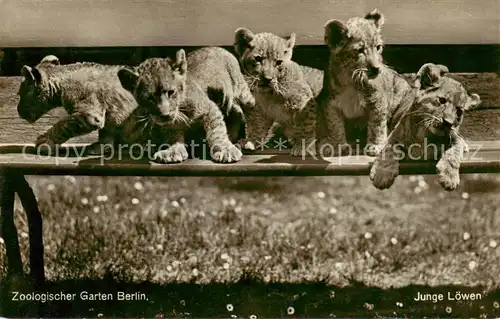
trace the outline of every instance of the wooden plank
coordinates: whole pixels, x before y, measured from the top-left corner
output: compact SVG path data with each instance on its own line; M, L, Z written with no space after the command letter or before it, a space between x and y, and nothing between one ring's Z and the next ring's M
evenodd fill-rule
M268 31L283 35L296 31L298 44L323 44L323 24L332 18L345 20L353 16L362 16L376 7L386 14L385 37L388 43L411 44L465 43L472 44L499 43L500 6L497 0L440 0L378 0L374 5L372 1L318 0L299 1L293 0L270 1L266 0L146 0L138 1L106 0L43 0L2 0L0 4L0 20L2 24L0 31L1 47L76 46L119 46L136 45L143 46L166 45L213 45L232 44L233 31L239 27L247 27L256 31Z
M349 156L320 159L293 157L278 154L258 155L245 155L240 162L229 164L217 164L208 160L196 159L191 159L179 164L157 164L145 159L136 160L131 158L113 159L108 160L102 157L55 157L43 156L27 153L13 152L12 146L0 147L0 168L11 168L22 174L53 175L73 175L148 176L152 175L159 176L307 176L344 175L367 175L374 157L361 156ZM471 150L461 165L461 173L500 173L500 142L485 142L477 141L471 144ZM401 162L400 174L435 174L435 162L430 161L415 161L413 162Z

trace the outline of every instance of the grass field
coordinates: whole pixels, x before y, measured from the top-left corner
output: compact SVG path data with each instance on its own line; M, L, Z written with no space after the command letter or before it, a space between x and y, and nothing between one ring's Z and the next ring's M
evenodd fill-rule
M48 316L139 316L248 317L293 316L297 317L384 316L417 317L434 315L443 317L472 316L500 316L500 187L500 175L464 175L459 191L449 193L442 190L432 176L399 177L392 189L382 192L375 189L366 177L206 178L33 177L30 181L36 193L44 219L44 233L46 272L49 280L47 291L79 292L83 290L98 292L139 291L147 293L148 301L123 302L53 302L40 305ZM413 300L417 292L452 293L457 291L484 293L481 301L465 301L418 302ZM16 219L24 259L27 257L27 221L17 202ZM29 315L34 303L7 303L3 310L4 315ZM5 287L30 290L5 281L3 297L7 300Z

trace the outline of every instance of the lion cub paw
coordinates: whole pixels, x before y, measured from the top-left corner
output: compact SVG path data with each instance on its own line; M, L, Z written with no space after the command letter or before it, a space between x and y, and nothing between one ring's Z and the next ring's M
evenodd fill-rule
M303 157L310 156L316 156L317 152L316 145L314 141L315 140L311 141L306 141L303 146L298 142L293 142L292 146L290 150L290 155L293 156L299 156Z
M215 152L212 156L213 161L220 163L231 163L236 162L240 160L242 156L242 153L240 149L236 146L232 144L229 146L221 149Z
M238 141L238 144L241 148L242 149L250 151L255 151L256 149L255 143L252 142L252 141L244 139Z
M188 158L188 154L185 145L180 143L176 143L168 148L169 149L159 151L154 154L154 160L159 163L178 163L183 161L187 159Z
M376 159L373 164L371 168L369 177L375 187L379 189L386 189L390 187L394 182L396 178L399 174L399 161L383 161Z
M49 136L44 134L38 137L35 143L35 147L37 148L43 145L44 147L42 148L47 148L49 152L53 152L55 150L57 143L51 139L50 140Z
M460 182L459 169L452 167L448 162L444 160L440 160L436 166L438 176L438 180L440 184L445 190L450 191L454 190L458 187Z

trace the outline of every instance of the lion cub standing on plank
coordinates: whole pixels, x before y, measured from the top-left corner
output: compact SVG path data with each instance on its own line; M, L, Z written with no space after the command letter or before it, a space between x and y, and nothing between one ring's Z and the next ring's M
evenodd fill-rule
M271 138L276 124L281 125L287 138L291 140L292 145L291 154L296 156L303 155L304 147L315 141L316 121L316 112L315 97L321 89L322 72L313 68L303 67L291 60L295 43L295 33L286 39L270 33L263 33L253 34L249 29L241 28L236 30L234 42L235 51L239 57L241 67L256 101L256 108L244 110L246 118L246 139L241 142L246 149L253 150L257 147L266 144Z
M464 154L467 150L467 144L459 133L459 127L463 119L464 112L473 108L480 104L480 97L476 94L468 94L462 84L444 74L449 71L446 66L429 63L422 66L417 74L414 89L407 94L401 106L395 114L388 142L376 158L371 169L370 178L375 186L381 190L390 187L399 173L399 161L406 158L413 159L438 160L436 167L440 185L447 190L454 190L459 184L459 166Z
M225 97L228 112L241 108L253 109L255 101L242 74L237 60L232 54L222 48L208 47L191 52L187 57L184 50L179 50L174 61L168 58L151 58L141 63L136 70L124 68L117 73L124 88L133 93L139 104L138 108L124 125L124 139L133 143L145 143L153 137L159 139L159 143L165 145L166 149L158 150L154 155L155 161L163 163L181 162L189 158L185 143L185 137L191 126L201 123L205 131L212 161L228 163L238 161L242 155L241 151L229 140L223 113L219 107L209 96L217 91Z
M98 154L105 150L103 146L112 144L117 133L117 129L133 111L138 106L132 94L122 87L118 78L117 73L121 66L111 66L94 63L77 63L65 65L61 65L57 57L50 55L46 56L36 67L23 66L21 72L24 78L20 86L19 93L18 113L20 117L32 123L36 121L50 110L57 107L63 106L69 114L67 118L60 120L45 133L38 137L36 141L37 147L45 143L52 151L55 146L63 143L69 139L99 130L99 142L93 144L86 150L92 154Z
M321 155L326 156L333 156L345 154L349 148L346 137L345 126L345 120L359 118L367 125L368 133L365 153L374 157L384 145L387 139L388 122L404 95L411 88L406 80L384 64L382 59L383 43L381 32L381 28L384 23L384 16L378 10L374 10L363 18L357 17L352 18L345 22L334 20L328 21L325 26L325 42L330 52L329 62L325 73L323 89L318 99L318 148Z

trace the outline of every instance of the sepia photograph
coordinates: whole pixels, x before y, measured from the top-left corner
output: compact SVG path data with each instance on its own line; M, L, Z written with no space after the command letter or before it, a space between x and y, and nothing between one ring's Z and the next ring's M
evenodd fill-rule
M500 318L500 23L500 0L0 0L0 318Z

